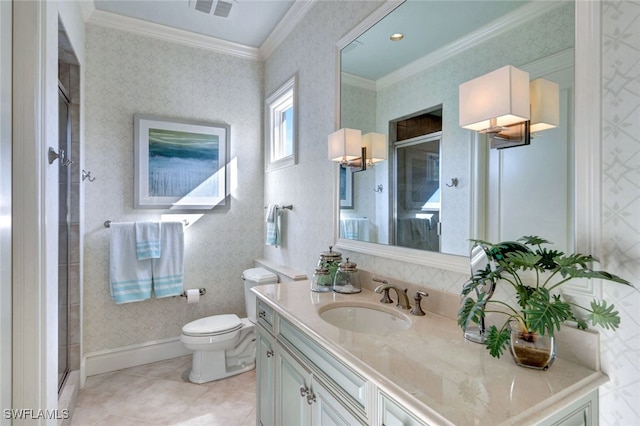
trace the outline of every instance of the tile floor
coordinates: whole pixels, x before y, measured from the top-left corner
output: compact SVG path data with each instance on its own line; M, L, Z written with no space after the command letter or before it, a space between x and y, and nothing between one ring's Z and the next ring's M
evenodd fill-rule
M191 355L89 377L84 388L80 391L70 426L112 426L169 425L246 426L255 425L255 370L228 378L200 385L190 383L187 377L191 362Z

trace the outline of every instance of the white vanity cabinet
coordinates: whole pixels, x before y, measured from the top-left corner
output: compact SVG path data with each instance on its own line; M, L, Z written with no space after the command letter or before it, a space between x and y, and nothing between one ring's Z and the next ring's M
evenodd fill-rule
M258 295L257 310L257 425L309 426L324 425L417 426L471 423L462 387L470 376L475 377L485 391L477 397L483 409L473 414L472 420L478 424L522 424L546 426L596 426L598 422L597 403L598 387L608 380L601 372L560 359L556 359L553 372L541 372L522 368L506 359L497 360L487 355L485 348L465 342L456 323L448 318L429 315L414 320L409 331L381 337L339 329L323 320L320 315L325 306L345 303L377 306L380 295L364 290L359 295L315 294L310 299L307 285L282 283L277 285L256 286L252 289Z

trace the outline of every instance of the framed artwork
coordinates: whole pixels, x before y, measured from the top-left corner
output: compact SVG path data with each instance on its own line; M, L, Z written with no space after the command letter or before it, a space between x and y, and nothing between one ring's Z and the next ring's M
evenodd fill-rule
M340 209L354 209L353 194L353 174L350 168L340 165L340 176L339 174L340 181L339 185Z
M230 125L222 124L170 119L152 116L136 115L134 119L134 151L135 155L134 188L134 208L173 209L210 209L217 205L225 205L227 182L227 156L230 132Z

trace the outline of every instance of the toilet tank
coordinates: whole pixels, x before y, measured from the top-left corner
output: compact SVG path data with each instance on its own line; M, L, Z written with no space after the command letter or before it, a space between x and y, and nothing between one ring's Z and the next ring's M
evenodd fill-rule
M254 293L250 291L251 287L258 285L269 284L274 284L278 282L278 278L277 275L263 268L258 267L245 270L242 274L241 277L244 283L245 299L247 314L247 318L254 323L257 321L256 316L256 297Z

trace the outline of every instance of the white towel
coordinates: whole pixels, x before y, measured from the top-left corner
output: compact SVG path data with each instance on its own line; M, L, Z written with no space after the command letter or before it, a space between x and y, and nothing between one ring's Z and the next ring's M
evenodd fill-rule
M153 273L153 290L157 298L181 295L184 291L183 287L184 275L184 231L182 222L163 222L161 225L161 257L151 260Z
M131 221L121 223L111 223L110 260L110 288L111 296L117 304L141 301L151 298L152 278L152 270L151 259L139 261L136 254L135 226Z
M277 247L280 241L279 220L280 212L278 208L277 204L270 204L267 209L267 211L265 219L267 231L266 240L266 244Z
M138 260L157 258L161 257L160 222L136 222L135 225L136 251Z

